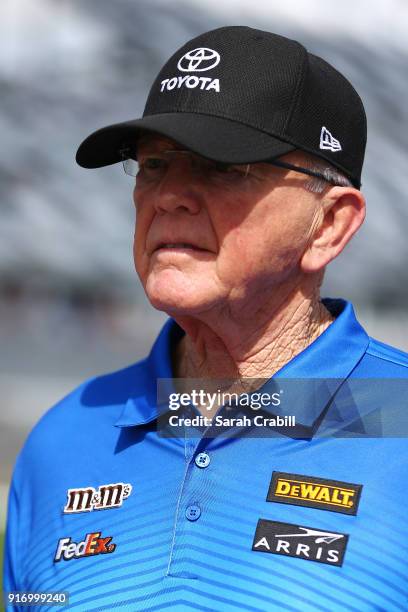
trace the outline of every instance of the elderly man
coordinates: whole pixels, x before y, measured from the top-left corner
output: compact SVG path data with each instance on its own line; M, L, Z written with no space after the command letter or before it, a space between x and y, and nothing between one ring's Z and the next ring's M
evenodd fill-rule
M22 595L58 593L79 610L157 610L172 607L177 610L406 610L408 589L403 542L408 532L402 508L408 502L406 440L384 435L384 423L373 418L373 408L386 381L406 381L408 362L406 354L369 338L345 300L320 299L319 290L326 265L339 255L365 219L365 201L359 189L366 137L363 103L349 82L324 60L307 52L301 44L273 34L244 27L228 27L206 33L184 45L164 66L151 89L143 118L104 128L90 135L78 149L77 162L87 168L123 161L126 171L136 177L134 196L137 219L134 248L135 267L150 303L170 316L147 359L125 369L86 382L45 415L30 436L17 461L10 493L5 586L18 608ZM189 414L208 418L197 428L192 419L179 420L168 396L157 397L157 382L165 381L164 390L185 390L171 395L181 400L190 380L240 391L237 402L212 401L210 393L200 402L189 401ZM241 407L245 388L251 401L258 390L273 391L270 405ZM355 383L370 380L362 394Z

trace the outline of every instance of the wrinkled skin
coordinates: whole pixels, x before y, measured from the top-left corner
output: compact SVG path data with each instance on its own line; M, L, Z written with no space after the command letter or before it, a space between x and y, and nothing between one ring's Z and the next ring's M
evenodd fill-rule
M332 317L320 302L319 288L326 265L340 253L364 220L364 197L354 188L328 186L321 195L304 189L308 176L266 164L251 164L247 177L241 172L226 178L197 171L188 156L179 155L165 172L158 173L144 161L165 150L182 148L173 141L154 135L142 138L138 148L139 173L134 191L137 218L134 249L135 266L147 296L153 306L173 317L186 332L175 356L174 370L179 376L230 375L268 377L309 344L331 323ZM296 151L281 158L301 166L305 154ZM157 248L164 244L189 243L192 248Z

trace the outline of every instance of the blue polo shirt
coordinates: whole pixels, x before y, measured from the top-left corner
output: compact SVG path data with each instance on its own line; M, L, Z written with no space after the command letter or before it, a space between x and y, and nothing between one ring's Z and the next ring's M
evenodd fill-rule
M92 610L203 610L207 611L332 610L408 610L408 489L407 482L408 450L407 437L364 434L379 426L378 419L370 420L376 392L344 396L333 412L340 382L372 378L374 392L379 379L400 381L408 376L408 355L369 337L356 319L351 304L341 300L324 300L336 318L327 330L272 378L336 379L323 403L299 396L290 409L302 427L319 426L310 437L281 434L265 437L161 437L156 430L158 412L156 380L171 378L171 349L184 332L169 318L147 358L122 370L87 381L45 414L31 433L16 462L9 499L4 591L69 593L69 609L88 612ZM338 424L337 435L317 435L327 421ZM393 404L406 407L407 400L400 388ZM28 609L49 610L49 602ZM343 420L354 426L342 428ZM355 427L357 414L361 427Z

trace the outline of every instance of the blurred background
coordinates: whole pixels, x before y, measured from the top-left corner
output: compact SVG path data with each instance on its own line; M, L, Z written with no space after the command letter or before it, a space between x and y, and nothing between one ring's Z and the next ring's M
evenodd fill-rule
M313 53L323 56L349 78L364 100L369 128L363 187L369 205L366 224L349 248L328 270L322 295L352 299L359 318L372 336L408 350L407 276L408 250L408 109L408 3L404 0L288 0L284 2L233 0L4 0L0 4L0 128L1 132L0 175L0 400L0 534L4 525L7 489L13 463L26 435L41 414L86 377L121 367L146 355L165 317L149 307L135 276L131 254L133 231L132 179L124 174L120 165L87 171L74 164L76 146L92 131L107 124L141 116L148 89L162 64L184 42L204 31L227 24L253 26L297 39Z

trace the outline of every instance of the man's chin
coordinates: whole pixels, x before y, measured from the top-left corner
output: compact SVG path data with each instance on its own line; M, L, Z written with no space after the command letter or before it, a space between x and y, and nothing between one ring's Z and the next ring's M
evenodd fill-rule
M186 316L198 314L211 308L212 304L208 297L203 295L201 300L199 295L193 295L186 291L182 292L172 290L168 292L146 291L146 294L149 301L153 308L166 313L170 316L184 315Z
M183 303L179 301L175 302L170 300L162 300L156 299L154 300L149 298L150 303L154 308L167 314L172 317L179 316L193 316L206 309L204 306L196 303L188 303L190 302Z
M146 295L152 306L156 309L167 313L171 316L178 314L181 315L193 315L200 312L205 311L216 305L220 298L218 288L201 270L199 274L195 269L189 273L184 271L173 268L166 268L150 271L142 282Z

